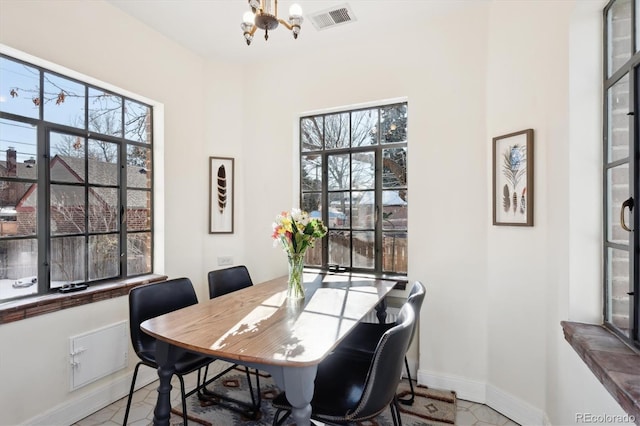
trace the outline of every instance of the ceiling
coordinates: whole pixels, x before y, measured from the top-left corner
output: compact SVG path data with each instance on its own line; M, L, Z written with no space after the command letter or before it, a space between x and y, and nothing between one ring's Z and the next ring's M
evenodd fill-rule
M364 37L374 44L376 38L392 32L402 31L409 27L418 28L429 18L477 0L347 0L343 1L321 0L280 0L278 4L279 18L287 19L290 5L295 2L302 5L304 20L298 40L294 40L291 32L281 26L269 33L268 43L264 39L264 32L258 29L250 46L246 46L240 26L243 13L250 9L246 0L106 0L111 4L183 46L206 58L246 63L276 57L290 53L297 49L312 50L329 48L338 44L361 43ZM307 16L346 4L352 10L354 22L317 31Z

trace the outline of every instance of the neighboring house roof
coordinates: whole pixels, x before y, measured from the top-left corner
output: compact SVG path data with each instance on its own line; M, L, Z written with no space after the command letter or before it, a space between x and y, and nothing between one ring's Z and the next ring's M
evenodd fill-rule
M16 163L16 177L30 179L37 179L37 170L35 164L29 163ZM0 164L0 177L8 177L8 172L7 161L1 159Z
M57 155L51 160L50 167L51 180L58 182L81 183L85 182L85 161L81 158ZM89 183L104 185L117 185L117 164L94 160L89 160L88 167ZM95 204L104 203L111 206L116 206L118 194L114 188L90 187L90 193L96 197L90 197L89 204ZM141 168L136 166L127 166L128 175L127 186L137 188L147 188L147 174L140 172ZM147 208L147 191L128 191L127 204L128 208ZM79 195L79 187L59 185L57 189L58 196L65 196L70 200L77 198L83 199L83 196ZM31 196L35 197L35 185L31 186L18 203L19 207L35 206L35 201Z

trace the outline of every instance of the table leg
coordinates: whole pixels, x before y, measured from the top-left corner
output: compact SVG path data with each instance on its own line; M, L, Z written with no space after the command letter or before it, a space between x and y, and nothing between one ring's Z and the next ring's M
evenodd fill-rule
M387 304L386 297L385 297L375 306L376 314L378 320L380 324L384 324L386 322L386 318L387 314L386 312Z
M311 407L310 403L312 399L314 390L314 383L317 371L317 365L303 367L283 367L277 370L268 369L277 385L286 392L287 398L292 407L291 417L297 426L306 426L311 424Z
M156 352L156 359L158 366L159 385L157 389L158 394L153 421L154 426L168 426L171 413L171 400L170 393L172 388L171 383L172 376L175 372L175 361L177 358L179 350L165 342L157 341Z

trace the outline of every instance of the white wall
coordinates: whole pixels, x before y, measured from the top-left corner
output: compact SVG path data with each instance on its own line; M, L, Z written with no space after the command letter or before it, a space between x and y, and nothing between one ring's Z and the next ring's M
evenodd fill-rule
M256 282L285 273L286 264L282 250L273 248L269 237L274 214L296 205L296 117L305 112L404 97L409 101L410 280L420 279L428 286L420 330L420 382L455 389L459 397L486 402L524 424L575 424L575 412L618 414L621 410L561 337L560 319L599 321L599 271L581 265L599 265L599 186L600 54L592 52L599 44L602 1L470 1L453 11L400 34L374 34L360 45L336 46L330 51L298 52L295 58L262 63L250 70L259 80L245 74L236 65L198 58L103 2L30 2L3 0L0 7L0 42L131 91L164 104L164 208L159 213L164 219L165 274L191 276L201 298L206 297L205 272L217 267L217 256L233 256L236 263L247 263ZM0 326L0 377L11 385L0 388L0 424L17 424L49 410L74 412L79 402L107 389L113 398L126 390L130 372L119 373L75 392L68 393L67 337L128 318L125 297ZM531 228L491 226L491 137L531 127L535 129L535 226ZM233 156L236 160L236 227L234 235L208 235L208 156ZM333 29L349 32L349 25Z

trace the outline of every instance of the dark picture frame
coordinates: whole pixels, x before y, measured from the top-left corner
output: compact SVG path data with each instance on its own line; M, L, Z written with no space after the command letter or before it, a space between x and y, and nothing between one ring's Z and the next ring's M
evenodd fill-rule
M228 157L218 157L210 156L209 162L209 234L229 234L234 232L234 158Z
M493 138L493 225L501 226L505 225L512 226L533 226L534 222L533 214L534 210L534 129L528 129L499 136Z

